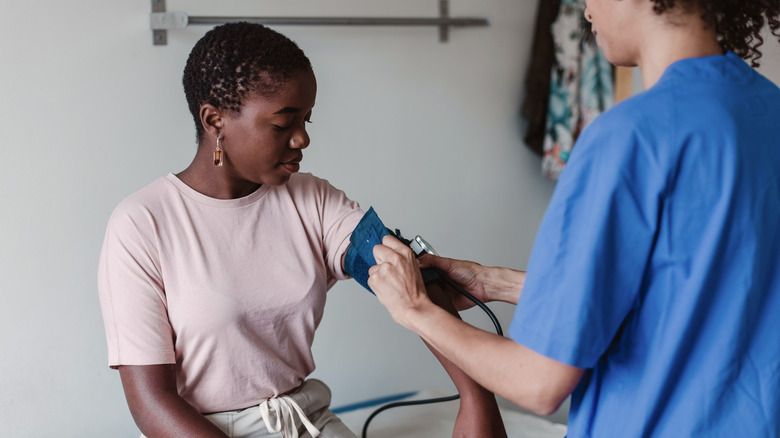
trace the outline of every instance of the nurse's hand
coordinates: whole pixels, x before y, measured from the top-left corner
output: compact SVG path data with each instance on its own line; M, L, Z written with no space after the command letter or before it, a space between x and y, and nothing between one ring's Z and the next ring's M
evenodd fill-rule
M526 273L522 271L500 267L487 267L475 262L441 257L432 255L425 255L419 259L421 268L434 267L444 272L447 277L484 303L495 301L501 301L516 304L519 298L524 284ZM464 310L474 306L473 302L464 296L450 288L446 288L457 310Z
M427 254L419 258L419 263L421 268L436 268L444 273L447 278L465 290L484 303L493 300L486 292L484 284L478 279L479 273L485 269L485 267L475 262L442 257L430 254ZM451 287L444 288L457 311L469 309L475 305L473 301Z
M369 269L369 275L368 284L379 300L388 310L395 321L405 327L411 329L415 313L421 313L425 311L426 307L433 304L428 297L426 291L420 271L419 264L412 250L394 237L385 235L381 245L376 245L372 251L377 263Z

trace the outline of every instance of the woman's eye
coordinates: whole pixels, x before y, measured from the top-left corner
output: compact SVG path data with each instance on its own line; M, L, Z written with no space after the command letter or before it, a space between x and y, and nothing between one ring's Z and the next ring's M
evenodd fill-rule
M314 122L313 121L309 119L308 119L306 120L305 121L305 122L310 124Z
M275 125L276 124L272 125L275 130L280 131L285 131L289 129L290 129L291 126L285 126Z

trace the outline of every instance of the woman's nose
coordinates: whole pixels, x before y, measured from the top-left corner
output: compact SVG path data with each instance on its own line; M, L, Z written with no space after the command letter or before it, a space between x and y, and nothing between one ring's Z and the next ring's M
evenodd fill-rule
M289 143L291 148L299 149L303 149L307 148L310 142L310 138L308 134L305 129L301 129L292 136Z

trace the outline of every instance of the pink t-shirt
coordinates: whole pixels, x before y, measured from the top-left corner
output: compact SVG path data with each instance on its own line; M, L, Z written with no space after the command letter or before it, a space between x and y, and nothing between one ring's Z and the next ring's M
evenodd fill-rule
M294 174L287 184L276 187L263 185L255 192L240 199L222 200L204 196L170 174L127 198L116 208L109 222L99 264L98 286L107 339L109 366L128 365L176 364L179 395L203 413L245 408L297 387L315 368L310 346L324 309L326 291L338 280L347 278L341 267L341 257L348 245L350 234L363 215L358 205L324 180L308 174Z

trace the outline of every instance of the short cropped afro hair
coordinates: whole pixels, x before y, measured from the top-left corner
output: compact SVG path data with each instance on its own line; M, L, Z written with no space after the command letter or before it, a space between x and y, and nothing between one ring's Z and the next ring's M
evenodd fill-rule
M246 99L252 96L270 96L277 92L292 75L302 72L313 72L310 61L296 43L283 35L262 25L244 22L237 22L220 25L207 32L194 46L188 58L183 75L183 86L188 105L195 122L198 143L203 138L204 130L200 120L200 107L205 104L210 104L219 109L240 113Z
M722 47L733 52L750 62L756 68L762 55L759 48L764 42L760 32L766 24L774 37L780 37L780 0L653 0L655 13L661 14L676 7L687 9L693 8L701 11L703 19L708 26L714 27Z

